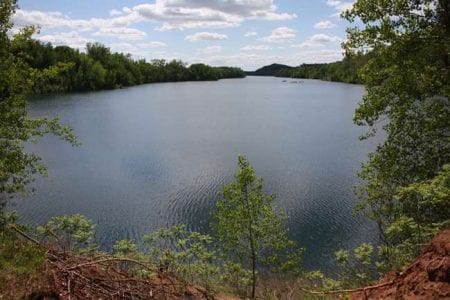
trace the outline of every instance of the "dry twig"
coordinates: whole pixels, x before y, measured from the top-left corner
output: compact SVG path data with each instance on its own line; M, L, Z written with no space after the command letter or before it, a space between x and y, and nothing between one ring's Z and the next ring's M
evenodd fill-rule
M342 294L347 293L364 292L364 293L369 290L376 289L385 286L390 285L394 283L394 280L392 280L388 282L362 288L352 289L335 290L329 291L311 291L304 288L299 288L303 291L310 294L322 295L325 294Z
M114 261L118 261L131 262L141 266L150 271L153 272L153 270L145 264L139 261L133 259L125 258L121 258L109 257L111 258L100 259L102 260L91 261L79 264L75 266L67 268L69 269L67 270L72 270L77 268L81 268L82 267L96 264L100 264L105 262Z

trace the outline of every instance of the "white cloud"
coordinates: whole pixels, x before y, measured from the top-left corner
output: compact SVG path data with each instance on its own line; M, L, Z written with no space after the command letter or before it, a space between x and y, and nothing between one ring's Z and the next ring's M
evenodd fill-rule
M199 50L201 52L205 54L209 54L218 53L222 51L222 47L220 46L209 46Z
M114 37L123 40L140 40L144 39L147 34L143 31L137 29L131 28L102 28L96 32L91 35L95 36L99 36Z
M296 31L290 28L286 27L279 27L271 31L273 32L271 34L271 35L264 37L260 38L259 40L266 42L275 43L289 43L294 41L296 37Z
M84 49L87 43L95 42L91 39L81 36L78 32L72 31L70 32L64 32L55 34L39 35L35 35L35 38L45 43L51 43L56 46L62 45L66 45L70 47L80 49Z
M229 37L227 35L223 34L216 33L210 32L199 32L192 35L188 35L185 39L192 42L202 41L219 40L225 40Z
M343 55L342 56L342 51L340 49L336 50L323 49L321 50L312 50L302 51L298 53L294 56L297 61L297 65L304 63L327 63L337 61L342 59Z
M254 12L253 15L252 15L247 18L252 19L258 19L274 21L281 21L290 20L298 17L297 16L296 14L281 13L283 14L267 11L260 11L258 12Z
M287 20L295 18L296 14L279 13L273 0L157 0L153 3L146 3L135 6L131 8L127 7L123 7L121 11L117 9L110 10L110 18L73 19L59 12L47 12L35 10L17 10L13 20L18 26L29 25L31 24L40 26L43 28L68 27L72 29L85 30L96 30L107 27L119 27L128 26L134 23L145 21L155 21L161 23L160 30L164 30L202 28L221 28L234 27L238 26L247 19L280 20Z
M125 53L130 53L134 54L138 53L139 49L134 45L129 43L123 42L119 43L113 43L109 45L110 48L112 52Z
M241 16L231 15L217 10L213 10L209 8L197 8L178 6L179 7L169 6L168 5L170 1L161 0L156 2L155 4L142 4L134 7L133 11L146 20L157 21L162 23L160 30L186 29L201 28L221 28L238 26L243 20Z
M295 44L290 47L295 48L299 48L304 49L311 48L319 48L324 47L324 44L316 42L313 42L309 40L307 40L299 44Z
M133 10L143 17L149 20L162 22L161 30L197 28L218 28L233 27L237 26L246 19L283 20L287 20L295 18L296 14L278 13L273 0L158 0L152 4L143 4L135 6Z
M110 16L117 16L122 14L122 12L118 10L114 9L113 8L110 12Z
M158 48L165 47L168 45L162 42L156 41L151 41L149 42L141 43L137 44L138 47L145 48Z
M123 7L122 10L124 13L129 14L133 12L132 9L131 9L127 7Z
M314 28L319 29L328 29L336 27L336 24L328 20L324 21L317 22L314 26Z
M166 44L161 42L155 41L150 42L134 43L125 42L113 43L108 45L114 53L115 52L131 54L133 58L137 59L148 58L146 59L160 58L164 58L164 55L168 56L167 52L163 51L151 51L149 50L167 46Z
M246 45L239 50L244 51L264 51L269 50L272 48L266 45Z
M295 44L290 47L297 48L305 49L310 48L319 48L324 47L326 43L336 43L344 41L339 37L337 36L332 36L324 34L315 34L307 39L303 42L299 44Z
M333 16L338 16L343 12L347 10L352 8L353 5L356 0L348 1L329 0L327 0L326 3L329 6L335 8L336 12Z
M253 31L249 31L251 32L247 32L243 35L246 37L250 37L259 35L258 34L258 33Z
M322 43L337 42L341 42L342 40L340 37L336 36L332 36L325 34L316 34L309 38L309 41L313 42Z
M125 27L140 20L139 14L133 13L126 15L108 18L73 19L59 12L47 12L32 10L33 11L21 10L17 10L13 18L14 26L22 27L28 25L37 25L43 29L64 27L80 31L91 31L103 28L120 27Z

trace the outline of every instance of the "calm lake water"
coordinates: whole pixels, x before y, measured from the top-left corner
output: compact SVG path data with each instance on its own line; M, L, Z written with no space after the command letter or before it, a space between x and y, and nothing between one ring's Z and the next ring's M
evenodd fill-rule
M212 208L220 197L221 185L233 180L238 154L245 154L260 176L264 178L266 191L277 195L275 204L285 211L289 219L290 236L307 249L305 256L305 267L328 269L332 264L332 252L343 247L352 247L364 241L376 241L375 226L363 218L352 215L355 202L353 191L358 181L356 174L367 153L375 148L375 141L361 142L357 137L365 131L352 123L353 112L364 91L362 86L309 80L297 84L285 82L278 78L248 77L214 82L195 82L152 84L119 90L40 97L33 100L30 109L34 116L58 116L77 131L82 146L75 149L53 137L47 137L29 148L42 156L49 169L49 177L36 179L36 193L23 199L18 199L15 206L25 223L42 224L55 215L82 213L97 223L97 242L107 250L115 240L126 238L138 241L142 235L164 226L185 223L190 229L207 232Z

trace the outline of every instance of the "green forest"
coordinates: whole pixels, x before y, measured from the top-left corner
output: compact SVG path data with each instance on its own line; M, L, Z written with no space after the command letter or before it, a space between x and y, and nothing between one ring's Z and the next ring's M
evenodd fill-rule
M361 84L363 82L358 71L370 60L371 53L364 54L352 53L354 54L349 53L340 61L329 63L303 64L299 66L295 67L279 64L272 64L258 69L252 72L246 72L247 75L254 76L272 76L289 78L310 79L316 79L330 81Z
M59 92L84 91L89 91L120 88L147 83L162 82L193 81L216 80L227 78L241 78L245 76L241 69L230 67L213 67L203 64L193 64L189 66L180 60L167 61L162 59L147 62L143 59L135 60L128 54L110 52L110 48L98 43L87 43L85 53L67 46L54 46L49 43L43 43L34 39L27 39L15 46L12 52L16 55L20 54L24 56L24 61L33 69L36 78L33 87L33 92L39 94Z
M303 64L294 68L286 68L278 70L274 75L278 77L298 78L305 79L316 79L339 82L352 83L363 83L363 82L358 74L358 70L362 68L366 64L369 59L370 54L365 55L348 55L341 61L331 63L315 64Z
M27 111L27 99L34 94L121 88L143 83L244 77L244 72L238 68L212 67L202 64L187 65L179 61L135 61L128 55L113 53L105 46L95 43L87 45L86 54L64 46L55 47L32 39L33 27L14 35L10 33L13 27L12 16L17 8L15 0L2 0L0 7L0 299L39 299L46 296L79 299L100 298L143 299L155 297L159 299L210 299L224 294L243 299L324 299L346 298L356 294L362 299L376 298L377 286L389 286L388 291L413 286L409 298L416 298L417 287L431 299L450 296L448 250L423 264L425 283L421 285L403 281L413 268L409 266L422 252L435 235L450 228L450 11L449 1L407 0L359 0L341 16L351 24L362 22L359 27L349 27L343 47L348 56L343 61L327 64L310 64L279 71L278 76L320 79L364 84L366 92L354 112L353 123L366 129L360 140L370 139L382 130L385 138L361 165L356 193L359 200L354 212L371 220L377 225L381 245L363 244L329 254L336 260L336 270L328 274L302 269L302 247L289 239L285 215L272 204L276 196L264 191L263 179L258 177L245 156L238 156L234 179L224 184L212 212L211 234L190 231L182 224L148 233L143 238L143 247L130 240L118 240L110 252L102 251L95 243L95 223L82 215L54 216L46 223L34 229L19 223L17 214L7 208L12 199L31 190L30 184L37 175L46 175L47 169L40 156L28 152L25 145L49 134L78 147L79 142L73 129L54 118L34 118ZM377 283L387 273L392 279Z

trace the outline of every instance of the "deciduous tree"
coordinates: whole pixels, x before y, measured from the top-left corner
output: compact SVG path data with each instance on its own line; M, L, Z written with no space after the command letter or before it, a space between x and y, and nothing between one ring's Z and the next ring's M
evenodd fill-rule
M399 205L399 198L394 197L401 187L429 180L436 176L450 160L450 8L450 2L446 0L357 0L351 10L344 13L344 17L351 22L358 22L358 26L347 29L348 39L343 45L349 55L371 52L368 62L362 69L360 76L364 83L367 91L355 113L354 120L356 124L369 126L371 130L367 136L375 134L377 128L383 127L386 139L369 158L368 162L364 164L360 174L363 183L359 192L361 199L359 209L365 212L378 223L383 242L388 245L402 242L390 239L385 234L388 227L404 216L407 211L399 208L408 206Z
M28 184L36 173L45 174L46 170L39 156L24 151L24 142L33 141L47 133L52 133L76 145L76 139L71 129L60 124L57 119L39 118L33 118L28 115L26 97L31 91L34 81L34 73L25 60L27 53L22 51L24 45L30 41L34 28L26 28L16 35L12 36L11 30L12 26L11 18L16 8L16 0L2 0L0 4L0 232L4 227L6 219L2 208L5 204L7 199L18 192L24 192Z
M215 214L216 221L214 228L218 239L231 261L236 260L242 265L250 269L252 273L251 292L251 297L255 299L255 293L257 277L257 272L263 265L274 272L294 270L299 270L301 250L295 248L294 242L288 239L287 230L283 225L284 215L276 212L272 206L274 196L265 194L263 190L263 182L261 178L256 177L255 171L244 156L238 156L238 169L235 176L235 181L223 187L223 198L217 202Z

